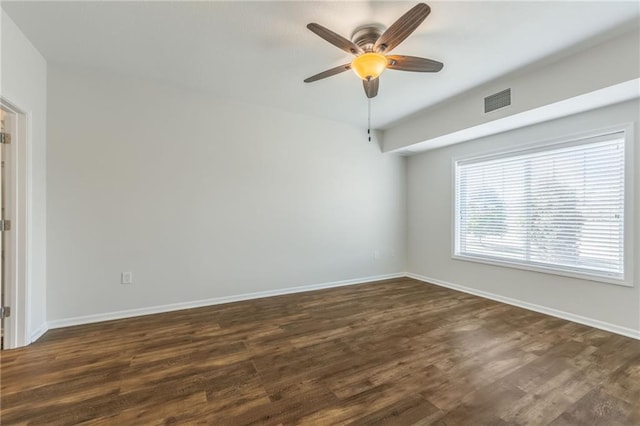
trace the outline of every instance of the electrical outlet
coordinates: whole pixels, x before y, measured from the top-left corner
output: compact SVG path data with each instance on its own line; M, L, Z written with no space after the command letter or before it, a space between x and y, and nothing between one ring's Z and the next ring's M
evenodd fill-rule
M121 284L132 284L133 276L132 277L132 272L122 272L121 277Z

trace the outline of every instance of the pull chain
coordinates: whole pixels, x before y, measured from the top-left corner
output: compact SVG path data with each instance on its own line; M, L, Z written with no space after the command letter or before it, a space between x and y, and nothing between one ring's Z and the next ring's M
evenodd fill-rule
M371 142L371 98L368 98L368 131L367 129L368 137L368 141Z

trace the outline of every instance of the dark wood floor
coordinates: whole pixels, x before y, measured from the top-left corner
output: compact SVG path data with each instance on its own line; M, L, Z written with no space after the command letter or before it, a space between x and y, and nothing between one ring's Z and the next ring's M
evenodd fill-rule
M505 424L556 425L640 425L640 341L461 293L407 279L374 283L53 330L28 348L1 352L1 424L103 424L126 425L207 423L216 425L283 424L501 425Z

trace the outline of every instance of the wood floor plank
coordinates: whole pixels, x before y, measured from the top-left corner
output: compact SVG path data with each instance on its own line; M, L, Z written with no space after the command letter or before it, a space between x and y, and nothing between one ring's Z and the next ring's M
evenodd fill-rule
M640 425L640 341L406 278L330 289L51 330L30 347L0 352L0 423L8 425L24 424L159 425L163 424L268 425L477 425Z

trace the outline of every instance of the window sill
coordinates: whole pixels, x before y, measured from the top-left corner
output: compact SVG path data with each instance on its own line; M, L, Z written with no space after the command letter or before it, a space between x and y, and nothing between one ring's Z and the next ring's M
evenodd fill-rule
M523 264L521 263L487 257L458 254L455 253L450 257L455 260L467 261L472 262L510 268L549 274L574 278L601 283L610 284L626 287L634 287L633 282L628 280L611 277L597 275L576 271L567 270L541 266Z

